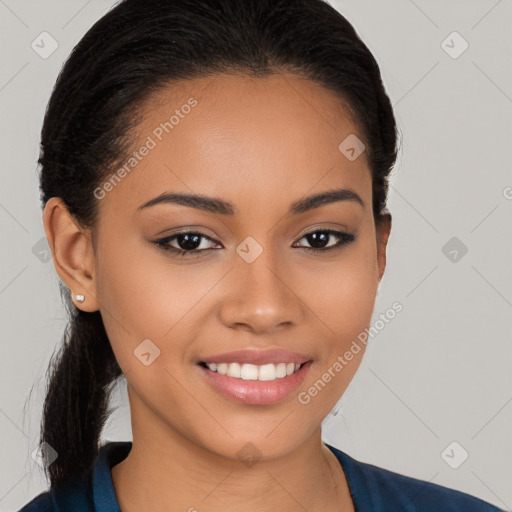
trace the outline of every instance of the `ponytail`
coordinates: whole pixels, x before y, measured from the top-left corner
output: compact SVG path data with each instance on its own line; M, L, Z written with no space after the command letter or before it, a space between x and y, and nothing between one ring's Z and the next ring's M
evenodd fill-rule
M67 303L70 319L65 331L62 345L56 357L52 357L47 373L50 372L44 406L40 443L46 442L52 449L42 450L45 472L52 486L58 486L70 477L86 477L90 474L94 460L98 452L98 443L101 431L112 410L107 410L110 394L110 386L122 373L114 355L99 312L87 313L76 308L68 296ZM52 463L52 454L54 449L58 457Z

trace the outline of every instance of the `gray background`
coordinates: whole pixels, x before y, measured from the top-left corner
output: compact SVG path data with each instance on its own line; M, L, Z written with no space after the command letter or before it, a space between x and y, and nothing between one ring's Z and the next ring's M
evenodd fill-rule
M394 218L388 253L388 264L375 305L375 319L398 300L404 309L370 341L363 363L342 400L340 410L326 419L323 438L356 458L388 469L474 494L505 509L512 510L512 378L511 365L512 289L511 254L512 175L510 171L512 134L512 69L510 65L512 7L510 1L342 0L330 2L348 18L378 60L403 136L401 153L391 181L389 206ZM41 467L30 456L37 447L46 366L53 350L60 342L65 322L58 289L58 278L45 245L36 172L39 136L44 110L57 74L72 49L89 27L113 6L112 1L28 1L0 0L1 75L0 80L2 186L0 192L1 255L0 300L2 341L0 363L0 511L16 510L47 487ZM117 387L113 405L118 407L104 431L103 440L132 440L125 384ZM30 47L45 30L58 42L58 49L44 59ZM455 470L441 454L454 440L461 446L449 453L453 465L464 448L470 457ZM456 30L470 47L454 59L464 41L446 37Z

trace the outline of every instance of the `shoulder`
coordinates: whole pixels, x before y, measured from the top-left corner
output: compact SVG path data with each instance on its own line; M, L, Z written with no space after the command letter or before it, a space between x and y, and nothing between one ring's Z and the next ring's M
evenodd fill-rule
M472 495L434 483L410 477L368 464L364 468L374 489L380 495L406 510L415 512L437 510L447 512L499 512L498 508Z
M55 509L51 501L50 490L42 493L35 497L21 508L18 512L53 512Z
M469 494L434 483L403 475L371 464L358 461L340 450L328 445L340 461L345 472L355 499L365 503L369 509L398 512L429 512L433 511L452 512L504 512L495 506Z
M48 490L38 495L17 512L93 512L101 510L119 510L118 504L110 473L111 467L125 458L131 449L132 442L109 442L101 446L95 460L91 473L78 477L72 477L56 487L52 487Z
M84 481L72 479L68 481L60 487L50 489L39 494L21 508L18 512L66 512L70 511L77 512L95 512L91 487Z

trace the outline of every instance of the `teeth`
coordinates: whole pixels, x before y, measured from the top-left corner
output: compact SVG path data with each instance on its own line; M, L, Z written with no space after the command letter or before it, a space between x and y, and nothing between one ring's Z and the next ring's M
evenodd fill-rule
M276 366L273 364L267 364L259 367L258 380L263 381L268 381L276 379Z
M217 365L217 372L223 375L226 375L228 370L228 364L226 363L222 363Z
M236 363L232 363L228 366L227 375L231 377L240 378L241 376L241 368L240 364Z
M264 365L244 364L235 363L207 363L207 367L212 371L216 371L221 374L236 378L240 378L244 380L254 380L267 381L285 377L292 374L300 368L300 364L288 363L268 364Z
M286 376L286 363L280 363L275 366L276 370L276 378L281 378Z
M245 380L258 380L258 376L259 372L258 366L251 364L243 364L241 368L241 373L240 377Z

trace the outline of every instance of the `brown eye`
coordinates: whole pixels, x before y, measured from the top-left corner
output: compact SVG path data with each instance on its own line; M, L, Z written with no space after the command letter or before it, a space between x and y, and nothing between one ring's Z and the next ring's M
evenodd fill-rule
M169 251L178 255L197 255L205 251L210 249L210 247L200 247L206 245L202 242L206 240L212 243L216 243L211 238L200 232L194 231L187 231L183 232L180 232L156 241L155 244L164 250ZM178 247L171 245L175 240Z
M309 233L303 236L301 239L306 239L307 243L312 246L310 247L299 246L308 250L318 252L324 252L338 249L347 244L355 240L355 235L339 231L328 229L321 229ZM339 241L333 245L328 246L330 240L335 239Z
M209 243L218 244L203 233L196 231L185 231L177 233L156 241L155 244L164 251L172 253L179 256L198 256L204 252L213 248L211 247L203 247ZM339 249L343 246L355 240L355 235L339 231L328 229L322 229L308 233L301 238L306 240L310 247L304 246L295 246L309 251L320 252L325 252ZM337 240L337 243L329 245L332 240ZM178 247L172 245L173 241Z

